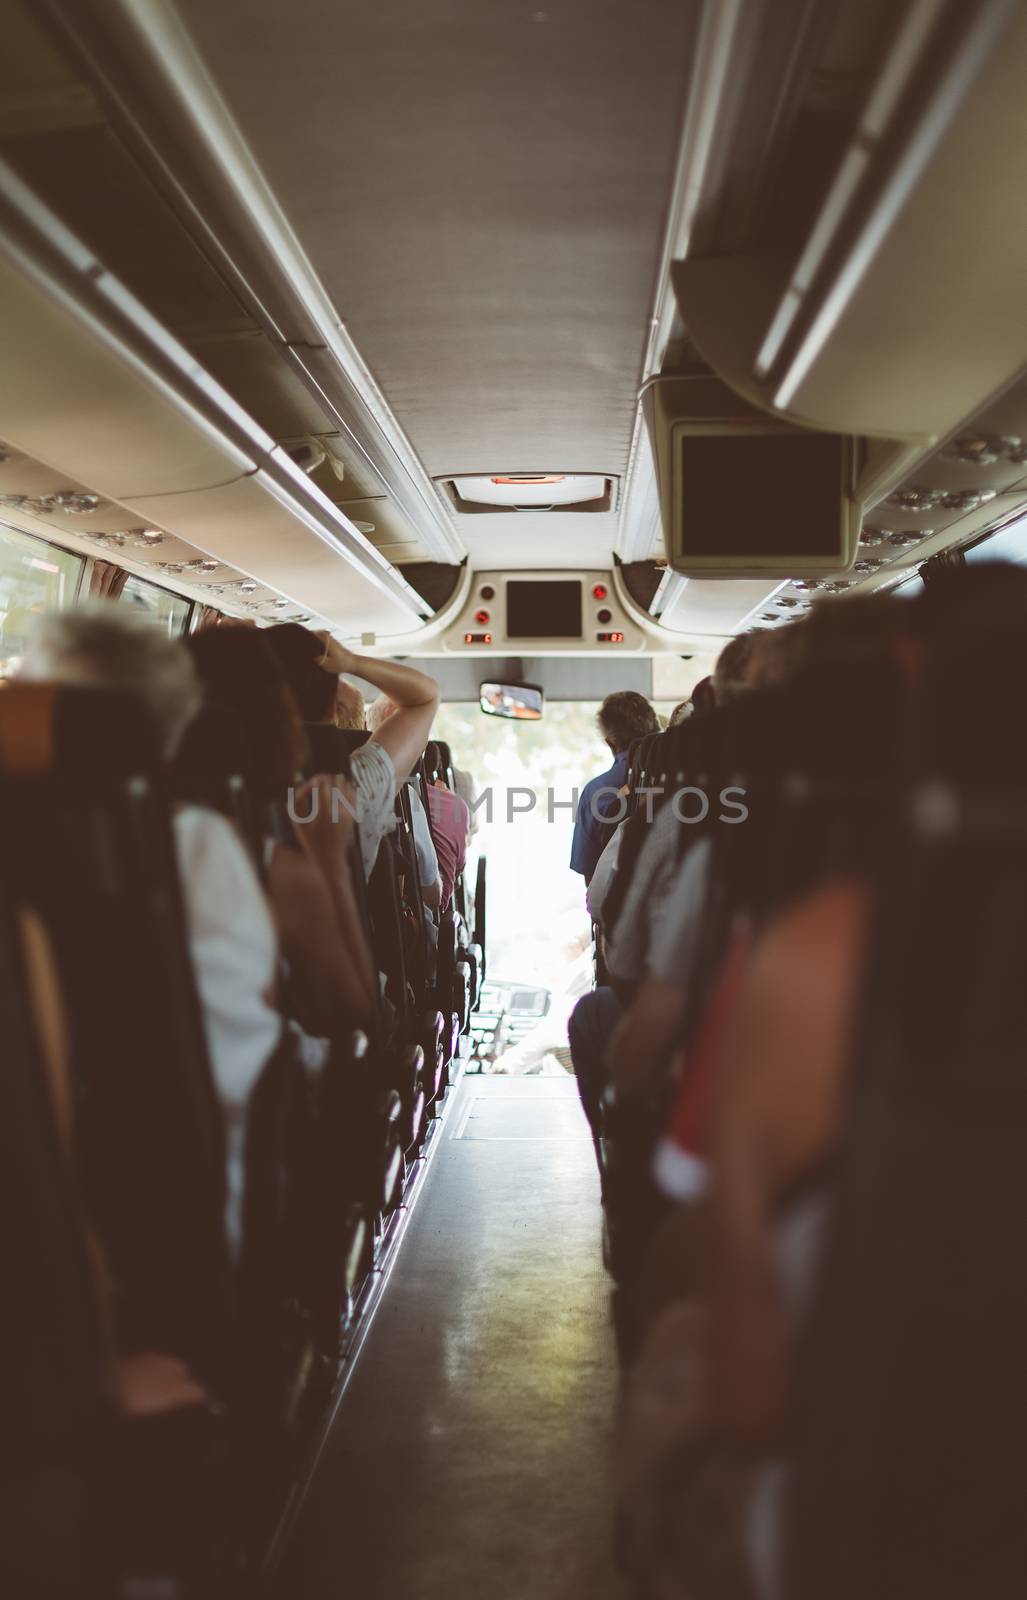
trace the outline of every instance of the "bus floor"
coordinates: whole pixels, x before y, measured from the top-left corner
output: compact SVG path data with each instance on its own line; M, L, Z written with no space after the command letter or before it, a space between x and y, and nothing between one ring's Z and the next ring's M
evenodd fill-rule
M622 1593L613 1569L609 1461L617 1382L607 1283L600 1261L600 1213L593 1150L572 1079L472 1077L459 1085L390 1278L317 1462L275 1590L281 1600L434 1600L462 1595L499 1600L610 1600Z

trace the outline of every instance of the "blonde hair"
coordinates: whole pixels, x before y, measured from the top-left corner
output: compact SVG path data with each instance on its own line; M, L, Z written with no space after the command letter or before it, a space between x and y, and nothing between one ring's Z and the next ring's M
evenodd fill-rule
M383 724L397 709L394 703L387 695L381 694L368 706L366 715L367 725L372 734L377 733Z
M143 616L113 601L97 601L72 610L46 613L39 618L23 659L20 675L28 680L100 687L132 691L146 703L154 719L166 755L171 755L202 701L202 687L191 658L182 644L169 638Z
M334 709L334 723L337 728L355 731L365 731L366 719L364 698L360 690L340 677L337 682Z

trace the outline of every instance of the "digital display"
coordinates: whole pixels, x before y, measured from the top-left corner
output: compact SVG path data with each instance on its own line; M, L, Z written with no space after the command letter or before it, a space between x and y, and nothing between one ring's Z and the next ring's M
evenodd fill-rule
M684 433L679 440L680 556L766 558L780 555L826 557L842 553L843 463L844 439L837 435L739 434Z
M580 638L582 633L582 587L581 580L513 580L506 583L507 635L508 639Z

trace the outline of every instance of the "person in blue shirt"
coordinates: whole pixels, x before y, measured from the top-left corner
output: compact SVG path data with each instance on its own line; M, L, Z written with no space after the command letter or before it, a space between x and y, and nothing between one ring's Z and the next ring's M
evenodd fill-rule
M600 707L597 718L599 730L614 759L609 768L585 784L579 798L572 844L570 864L572 870L583 874L587 888L602 853L624 811L623 802L619 794L627 778L629 748L636 739L659 730L657 715L645 696L633 691L618 691L607 696Z

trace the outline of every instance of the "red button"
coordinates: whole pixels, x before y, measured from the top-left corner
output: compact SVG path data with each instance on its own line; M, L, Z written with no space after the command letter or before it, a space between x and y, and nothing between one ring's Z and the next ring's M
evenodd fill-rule
M594 599L598 601L606 600L608 594L608 590L606 586L598 582L593 588L592 593Z
M475 617L476 622L480 625L488 624L490 620L490 614L487 610L481 609L476 612Z

